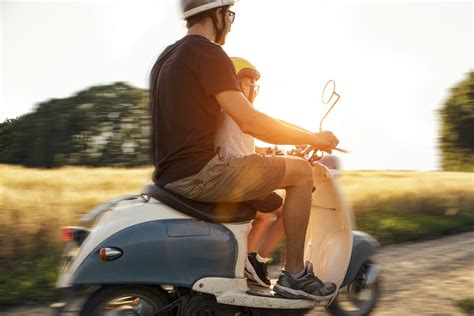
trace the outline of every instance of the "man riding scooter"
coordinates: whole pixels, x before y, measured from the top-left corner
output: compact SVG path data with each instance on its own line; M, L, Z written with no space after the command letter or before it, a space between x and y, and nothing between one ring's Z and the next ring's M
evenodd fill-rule
M339 140L330 132L312 133L275 119L254 109L242 92L231 61L221 47L224 43L236 14L229 9L235 0L182 0L182 7L188 30L187 35L165 49L156 62L151 73L150 93L152 113L151 154L155 168L153 179L155 184L191 199L206 202L233 202L260 199L277 189L286 189L286 197L283 209L283 219L287 243L287 254L285 266L274 289L280 295L291 298L326 299L332 296L336 288L335 284L322 282L303 263L304 245L310 210L313 184L311 165L303 159L284 157L268 157L255 154L227 159L215 154L214 138L221 110L229 115L245 133L269 143L301 145L309 144L328 153L337 146Z

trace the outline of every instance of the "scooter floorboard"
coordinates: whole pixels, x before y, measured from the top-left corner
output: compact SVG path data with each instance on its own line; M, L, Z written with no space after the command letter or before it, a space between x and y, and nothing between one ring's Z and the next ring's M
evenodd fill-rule
M303 299L292 299L275 296L271 288L263 288L250 283L245 278L206 278L198 281L194 287L195 291L215 295L218 303L223 304L239 306L244 306L252 308L277 309L305 309L317 307L322 302ZM277 280L272 280L273 285Z
M284 309L302 309L313 308L320 305L320 302L302 299L290 299L277 296L270 290L264 291L256 291L248 290L244 292L240 292L228 293L228 297L223 299L221 302L218 298L219 303L257 308Z
M284 298L280 296L270 288L266 288L262 287L257 284L248 284L249 290L245 292L250 295L261 296L265 297L278 298Z
M272 280L272 284L271 287L263 287L261 286L257 283L253 281L247 281L247 285L249 289L249 290L246 291L247 294L257 296L272 298L279 299L287 300L289 298L286 298L273 291L273 286L275 285L276 281L277 280Z

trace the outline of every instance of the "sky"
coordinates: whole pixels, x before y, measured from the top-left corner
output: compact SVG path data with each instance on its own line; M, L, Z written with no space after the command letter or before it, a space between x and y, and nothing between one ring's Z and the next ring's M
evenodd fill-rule
M437 141L439 125L437 111L449 95L449 89L465 78L474 67L474 22L473 2L413 1L334 1L296 0L287 1L241 0L234 7L236 18L224 48L229 56L239 56L250 60L261 71L260 92L254 106L267 114L318 132L320 119L328 108L320 102L322 89L327 80L335 80L340 100L323 124L324 129L333 131L340 141L340 147L349 150L350 154L339 154L345 169L436 170L440 168ZM37 103L53 98L65 98L91 86L123 81L140 88L147 88L150 69L162 50L186 34L185 23L181 20L177 0L91 0L10 1L0 0L0 71L0 122L32 111Z

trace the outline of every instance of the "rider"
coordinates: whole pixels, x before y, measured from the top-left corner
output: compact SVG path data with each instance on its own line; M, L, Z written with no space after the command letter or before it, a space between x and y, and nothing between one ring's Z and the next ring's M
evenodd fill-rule
M248 235L248 250L249 254L246 261L245 274L249 280L253 280L260 285L268 288L272 284L268 278L267 266L271 259L269 257L277 245L282 241L284 237L282 213L282 199L275 193L272 194L262 201L263 204L252 223L252 228ZM226 113L222 113L220 119L214 140L215 144L216 150L220 155L226 158L244 156L255 154L256 150L254 138L249 135L242 132L237 124ZM260 79L260 74L256 67L247 60L243 58L235 57L231 57L242 92L252 104L259 92L259 86L255 83Z
M224 158L215 153L214 138L221 111L229 115L237 124L243 132L268 143L301 145L308 144L330 153L337 145L339 140L330 132L312 133L275 119L254 109L241 90L232 62L222 48L236 14L229 9L236 0L181 0L183 15L187 22L188 31L186 36L166 48L158 58L151 72L150 85L150 95L152 122L151 137L151 157L155 167L153 178L155 184L191 199L206 202L235 202L264 198L277 189L286 189L286 196L283 208L283 219L286 238L286 263L273 290L283 296L293 298L326 299L334 294L336 287L333 283L324 283L313 274L311 268L303 264L304 246L310 211L313 182L311 165L303 159L286 157L263 156L255 154L240 157Z

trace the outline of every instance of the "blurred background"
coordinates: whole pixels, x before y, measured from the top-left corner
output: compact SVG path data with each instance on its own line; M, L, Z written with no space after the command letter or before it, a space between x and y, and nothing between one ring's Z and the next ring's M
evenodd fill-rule
M420 241L420 248L427 247L423 242L432 238L464 233L462 239L472 241L474 228L474 15L472 2L428 1L293 1L241 0L234 8L236 19L224 48L228 55L248 58L262 73L260 94L254 106L261 111L317 132L320 119L327 109L321 102L321 94L325 81L333 79L341 99L325 122L324 128L333 131L350 154L340 156L344 169L340 178L344 192L355 211L358 228L373 235L385 246ZM54 284L62 245L58 233L59 226L76 224L80 216L107 199L138 192L143 184L150 182L151 168L148 157L148 76L154 61L166 46L181 38L186 32L176 0L58 1L0 1L0 310L26 304L47 304L55 298ZM411 309L407 313L430 314L442 307L441 314L474 313L474 246L471 242L453 256L451 271L459 271L445 281L460 292L431 303L433 308L424 310ZM417 278L440 279L435 264L446 250L432 254L433 265L422 269ZM395 306L387 305L383 312L399 315ZM408 265L417 266L416 258L407 258ZM392 293L386 291L387 304Z

